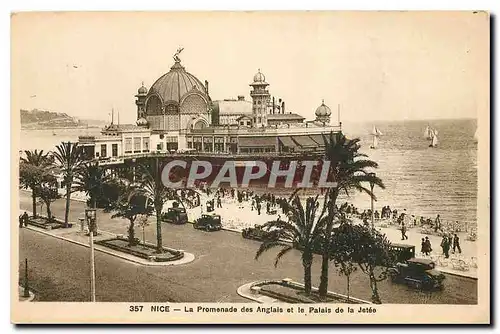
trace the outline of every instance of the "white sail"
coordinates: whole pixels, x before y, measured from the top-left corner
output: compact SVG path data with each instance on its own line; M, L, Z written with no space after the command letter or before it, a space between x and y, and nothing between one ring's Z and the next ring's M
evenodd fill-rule
M376 135L379 136L383 135L383 133L377 128L375 128L376 132Z
M432 132L432 141L430 146L435 147L437 146L438 142L437 134L434 132Z
M375 136L377 135L377 129L374 125L371 133L371 134Z
M373 149L377 148L378 144L378 136L374 135L373 134L373 139L371 148Z
M433 135L436 136L438 135L438 133L437 129L432 129Z
M474 134L474 138L477 143L478 139L478 131L477 128Z
M424 137L427 139L431 139L431 130L429 126L427 126L424 132Z

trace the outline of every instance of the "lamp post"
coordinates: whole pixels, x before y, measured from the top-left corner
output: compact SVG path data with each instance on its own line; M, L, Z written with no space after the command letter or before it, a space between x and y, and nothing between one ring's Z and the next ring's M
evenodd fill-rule
M372 229L374 229L374 199L373 195L374 185L373 181L370 181L371 199L371 217ZM372 179L373 178L377 175L374 173L369 173L369 175Z
M94 249L93 240L94 232L96 229L96 209L85 209L85 215L87 222L89 230L89 241L91 253L91 257L90 261L91 267L91 301L94 302L96 301L95 286L95 268Z

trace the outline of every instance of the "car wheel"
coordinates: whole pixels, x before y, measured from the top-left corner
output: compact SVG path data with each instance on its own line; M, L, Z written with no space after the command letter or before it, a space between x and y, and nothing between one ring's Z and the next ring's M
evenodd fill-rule
M415 286L416 289L420 290L422 288L422 284L420 282L416 282L414 286Z
M210 230L210 226L207 225L205 228L205 231L209 232Z

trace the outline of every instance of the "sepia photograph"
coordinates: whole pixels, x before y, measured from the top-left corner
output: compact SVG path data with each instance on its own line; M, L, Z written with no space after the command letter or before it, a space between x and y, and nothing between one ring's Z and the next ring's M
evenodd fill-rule
M490 323L490 13L483 11L410 11L208 12L20 12L11 14L11 163L12 167L11 242L11 321L15 323L339 323Z

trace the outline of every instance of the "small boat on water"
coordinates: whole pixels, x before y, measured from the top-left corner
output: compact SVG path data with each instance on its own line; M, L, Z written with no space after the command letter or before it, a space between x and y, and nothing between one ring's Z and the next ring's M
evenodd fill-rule
M376 149L378 145L378 137L384 134L377 128L378 127L373 126L373 129L371 134L373 139L372 140L372 145L369 147L372 149Z
M430 143L429 147L437 147L438 143L437 132L438 131L434 130L431 133L431 145Z
M52 135L55 136L57 135L55 131L52 131Z

